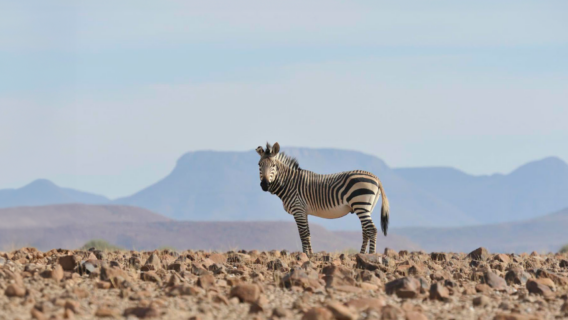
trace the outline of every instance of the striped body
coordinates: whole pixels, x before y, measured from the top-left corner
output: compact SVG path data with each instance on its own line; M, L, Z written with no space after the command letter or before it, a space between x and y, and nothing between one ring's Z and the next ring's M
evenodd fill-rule
M367 244L370 240L369 252L374 253L375 249L377 230L371 218L371 214L379 198L383 196L383 203L381 213L381 226L386 236L388 225L388 202L379 179L371 173L364 171L358 170L332 174L317 174L313 172L301 169L295 160L281 153L275 152L267 145L268 156L264 156L259 152L263 157L259 163L260 168L261 184L264 190L276 195L282 200L285 211L294 216L297 223L304 251L308 254L312 254L308 222L308 215L331 219L341 218L351 212L357 214L362 224L363 235L362 254L366 251Z

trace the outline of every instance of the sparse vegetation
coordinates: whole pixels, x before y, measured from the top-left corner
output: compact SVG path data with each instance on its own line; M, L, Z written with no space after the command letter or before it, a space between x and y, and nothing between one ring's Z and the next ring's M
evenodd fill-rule
M561 248L559 252L562 253L568 253L568 244L565 245Z
M94 239L85 243L80 249L83 250L87 250L93 247L99 250L109 251L124 250L124 248L112 244L105 240L99 239Z

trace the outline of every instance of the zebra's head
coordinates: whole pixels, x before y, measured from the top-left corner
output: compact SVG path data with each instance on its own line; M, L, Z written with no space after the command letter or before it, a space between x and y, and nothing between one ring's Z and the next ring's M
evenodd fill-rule
M280 149L279 144L275 143L272 147L268 142L264 150L260 145L256 150L261 158L259 162L260 178L261 182L260 185L263 191L268 191L270 185L274 180L276 176L277 172L277 167L275 157L278 153Z

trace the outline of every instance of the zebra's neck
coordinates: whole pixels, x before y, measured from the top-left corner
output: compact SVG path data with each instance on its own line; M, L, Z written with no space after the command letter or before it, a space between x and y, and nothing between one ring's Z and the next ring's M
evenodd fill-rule
M277 174L274 180L271 184L269 188L270 193L277 195L281 199L287 195L288 195L293 183L294 179L299 177L303 170L299 169L294 169L289 167L282 163L277 163Z

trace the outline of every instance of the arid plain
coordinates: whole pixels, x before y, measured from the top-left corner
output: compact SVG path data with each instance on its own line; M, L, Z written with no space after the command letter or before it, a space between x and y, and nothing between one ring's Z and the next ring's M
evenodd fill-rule
M412 320L433 319L562 319L568 317L568 254L492 254L482 247L468 253L433 253L386 250L379 254L328 253L320 252L309 258L304 253L281 251L243 251L225 252L156 250L152 251L118 251L53 249L45 253L29 247L0 253L0 319L134 319L138 318L179 319L404 319Z

